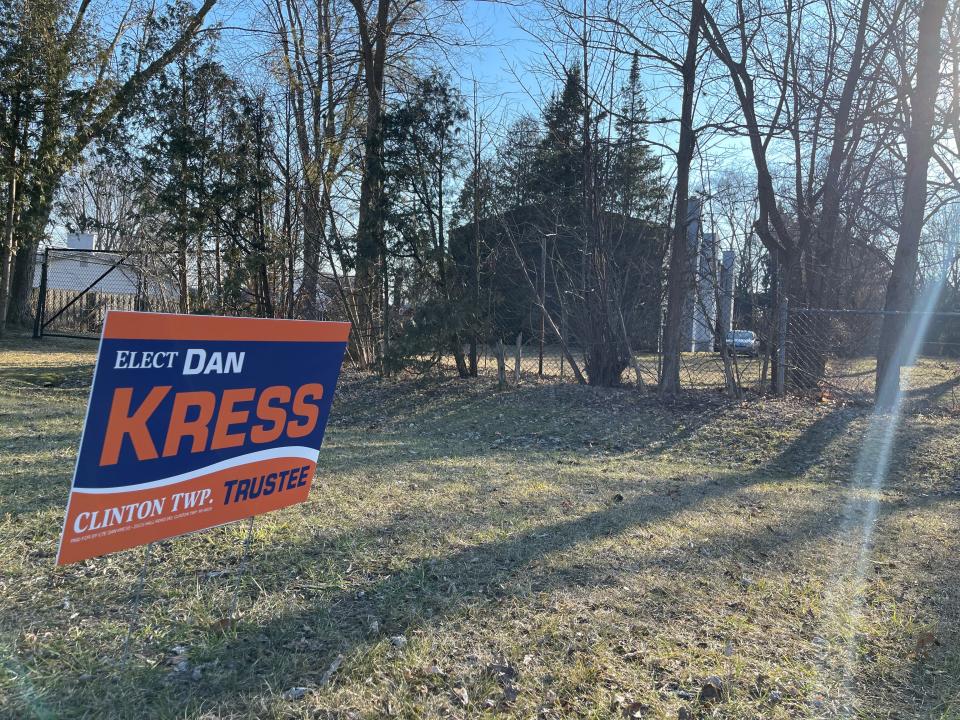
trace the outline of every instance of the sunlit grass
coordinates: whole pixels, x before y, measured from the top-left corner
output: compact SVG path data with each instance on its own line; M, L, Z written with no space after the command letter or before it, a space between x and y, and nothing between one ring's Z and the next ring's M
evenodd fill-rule
M86 397L93 356L91 347L17 340L0 347L0 717L338 718L425 717L679 717L774 718L825 717L836 711L840 691L823 669L845 651L846 629L825 611L831 560L839 551L847 480L866 423L863 410L835 405L760 400L736 406L713 394L670 408L630 389L615 391L525 383L500 394L489 377L482 382L344 379L309 503L257 519L247 574L240 571L244 523L158 544L127 669L119 666L142 548L58 569L53 563ZM905 419L889 484L882 492L870 572L861 589L859 712L865 717L957 717L959 493L955 469L960 453L960 422L943 412ZM697 697L710 676L721 678L723 697L703 703ZM40 365L62 369L60 385L36 373ZM236 592L239 620L226 621Z

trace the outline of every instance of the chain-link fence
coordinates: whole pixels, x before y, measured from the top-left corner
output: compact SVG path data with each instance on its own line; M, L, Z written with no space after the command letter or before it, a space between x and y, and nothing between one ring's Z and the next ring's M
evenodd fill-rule
M876 355L884 311L795 309L781 314L781 323L770 323L769 312L751 324L755 329L713 330L713 348L707 348L703 342L680 355L681 387L695 391L725 391L732 386L745 393L766 393L778 391L778 369L785 392L822 401L872 402L876 383ZM915 362L901 372L901 388L910 407L960 408L960 313L910 313L908 322L923 322L928 328ZM502 348L493 343L477 347L479 374L497 377L501 352L506 382L577 382L569 357L573 358L584 377L589 378L589 350L568 340L567 353L547 327L541 337L534 326L530 333L503 341ZM662 370L661 327L650 342L654 350L634 351L622 360L621 385L654 387L659 383ZM441 363L446 371L457 372L453 356ZM631 337L630 343L640 345L645 340ZM469 360L470 347L464 346L465 359ZM615 340L623 350L622 337ZM784 337L782 347L776 338Z
M686 389L700 391L724 391L733 384L740 391L761 393L773 390L773 368L769 360L771 334L768 323L757 321L755 330L741 328L724 332L718 327L710 328L710 335L701 332L697 340L688 332L683 345L690 350L680 353L680 384ZM496 343L481 344L476 348L478 374L497 377L501 351L506 382L577 382L575 366L588 381L592 368L598 361L588 348L577 342L574 332L566 332L564 336L568 344L565 352L557 334L547 326L541 336L535 322L529 332L501 340L502 348ZM606 350L619 358L620 386L656 387L660 382L662 370L662 323L649 335L630 335L625 342L623 333L613 338ZM457 373L456 358L451 354L443 357L441 367L444 372ZM464 365L470 366L471 346L464 345Z
M35 314L34 336L41 337L45 335L87 338L98 338L108 310L147 310L161 312L177 312L181 305L179 288L165 274L153 271L142 254L66 248L49 248L38 254L34 272L33 295Z
M876 386L877 351L884 317L890 313L880 310L845 310L798 309L790 311L786 345L786 362L785 373L788 392L813 395L821 399L866 402L872 401ZM960 409L960 313L905 313L905 323L924 323L927 329L914 363L901 372L901 388L907 400L925 404L954 405Z
M782 374L787 392L848 401L870 401L874 396L877 348L885 311L873 310L792 309L776 328L770 313L760 310L749 318L714 313L709 324L698 323L696 312L682 325L681 386L688 390L717 391L735 389L762 394L779 388L776 363L782 358ZM35 335L98 338L108 310L179 312L182 308L179 286L169 268L152 261L146 254L60 248L49 248L38 254L34 277ZM663 322L654 315L651 322L611 324L607 347L585 346L561 312L554 325L533 305L517 335L464 347L461 361L469 368L475 361L479 374L497 377L501 362L507 382L577 382L577 373L587 380L602 362L612 362L622 385L656 387L661 380ZM910 313L907 322L923 322L928 328L915 363L902 373L901 385L908 399L960 404L960 313ZM457 359L451 354L440 361L441 369L457 373ZM782 348L775 344L780 336L786 338Z

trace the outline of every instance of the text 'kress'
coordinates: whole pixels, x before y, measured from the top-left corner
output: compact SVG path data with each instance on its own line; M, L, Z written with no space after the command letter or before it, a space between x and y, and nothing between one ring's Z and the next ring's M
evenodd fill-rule
M307 437L316 429L320 413L319 403L324 394L324 386L318 383L307 383L295 389L284 385L274 385L258 390L254 388L237 388L218 391L189 391L171 392L172 387L168 385L153 387L138 405L133 402L133 387L118 387L114 391L100 457L99 466L118 464L122 447L129 441L139 461L179 455L185 443L186 452L195 453L241 447L247 444L270 444L282 438L298 439ZM155 437L148 422L155 417L168 418L166 430ZM157 438L164 440L158 445Z

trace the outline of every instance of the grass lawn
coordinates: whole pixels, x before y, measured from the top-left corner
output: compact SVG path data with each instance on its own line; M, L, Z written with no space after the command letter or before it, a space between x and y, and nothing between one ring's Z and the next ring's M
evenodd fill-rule
M529 381L500 393L489 378L474 383L428 378L385 381L349 375L341 382L310 502L257 519L246 574L241 567L245 522L157 544L126 668L120 665L143 548L56 569L54 559L92 371L94 343L15 339L0 344L0 718L566 718L960 718L960 418L945 408L908 415L897 438L890 476L878 492L877 526L864 552L858 514L865 491L849 485L869 416L863 407L759 400L736 406L709 392L668 407L632 390L603 390Z

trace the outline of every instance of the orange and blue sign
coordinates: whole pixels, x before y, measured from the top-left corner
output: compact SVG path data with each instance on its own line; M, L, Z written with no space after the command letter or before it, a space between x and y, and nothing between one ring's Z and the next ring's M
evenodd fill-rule
M110 311L105 321L57 562L62 565L242 519L305 501L308 497L348 339L350 323L180 315Z

